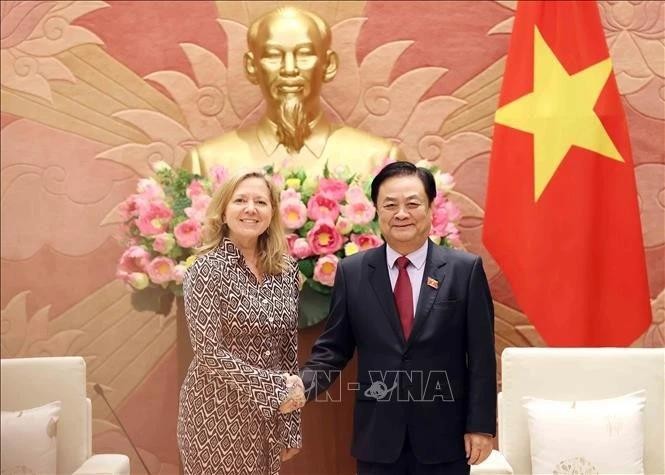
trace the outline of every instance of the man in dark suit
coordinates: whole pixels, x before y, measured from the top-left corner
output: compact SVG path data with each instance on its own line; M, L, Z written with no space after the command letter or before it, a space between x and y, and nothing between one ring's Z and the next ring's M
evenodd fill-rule
M313 347L310 359L302 370L301 375L309 401L328 388L358 349L358 391L355 405L352 455L358 459L358 474L468 474L471 464L480 463L490 454L496 426L496 369L493 327L493 303L480 258L471 254L437 246L429 239L433 201L436 195L435 180L430 172L407 162L396 162L385 167L372 182L372 195L385 245L345 258L338 266L326 328Z

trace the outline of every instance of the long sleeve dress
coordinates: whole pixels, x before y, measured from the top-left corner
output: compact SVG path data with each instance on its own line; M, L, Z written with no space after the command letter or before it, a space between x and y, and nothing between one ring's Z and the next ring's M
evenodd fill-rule
M223 239L217 248L199 257L188 270L183 281L185 310L194 356L181 389L177 432L182 464L186 474L274 475L279 473L281 448L301 447L300 410L284 415L277 410L288 393L282 373L297 373L297 326L298 272L296 263L290 260L282 275L266 275L260 284L246 264L240 252L229 239Z

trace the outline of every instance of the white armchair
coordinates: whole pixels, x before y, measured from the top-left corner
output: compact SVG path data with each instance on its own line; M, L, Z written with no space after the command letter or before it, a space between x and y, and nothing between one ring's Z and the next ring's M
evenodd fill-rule
M91 401L86 396L86 367L84 359L80 357L45 357L43 358L26 358L2 359L0 368L1 406L3 411L18 411L46 404L57 400L61 401L61 410L57 428L57 474L88 475L102 474L109 475L129 475L130 471L128 456L117 454L92 455L92 410Z
M522 405L522 397L527 396L556 400L590 400L610 398L645 389L648 395L645 408L644 461L646 474L665 474L664 432L665 392L665 349L617 348L507 348L502 354L502 391L498 399L498 426L499 448L482 464L472 467L471 474L478 475L531 474L530 446L526 412Z

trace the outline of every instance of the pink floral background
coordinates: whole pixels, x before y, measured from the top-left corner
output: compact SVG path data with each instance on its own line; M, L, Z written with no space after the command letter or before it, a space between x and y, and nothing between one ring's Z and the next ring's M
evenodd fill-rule
M124 286L113 278L122 249L115 240L118 204L134 191L137 179L150 175L150 164L162 160L177 166L193 143L233 128L261 113L259 92L242 77L241 62L248 22L278 2L174 1L7 1L0 3L1 36L1 195L2 357L81 354L87 359L89 384L100 383L154 474L179 471L174 429L178 390L175 318L135 310ZM299 2L323 16L333 28L334 45L342 61L338 77L323 90L329 114L354 126L396 140L411 160L428 159L454 175L456 185L451 197L462 210L461 239L468 250L484 256L497 310L497 348L544 344L515 303L507 283L480 241L492 125L515 6L513 1L403 2L350 2ZM665 2L604 2L599 7L631 133L653 310L653 324L635 346L665 345L665 78ZM133 473L144 473L112 415L92 390L95 452L122 452L132 456ZM305 460L327 467L348 467L337 455L313 450L290 468L291 473L306 473ZM337 451L347 458L345 446Z

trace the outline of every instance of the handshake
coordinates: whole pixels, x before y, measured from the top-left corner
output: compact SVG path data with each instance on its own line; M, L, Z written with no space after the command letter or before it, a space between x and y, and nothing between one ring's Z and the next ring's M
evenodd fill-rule
M301 378L297 375L290 375L287 373L283 374L288 392L288 397L280 404L279 411L284 414L300 409L305 405L306 399L304 393L304 386Z

